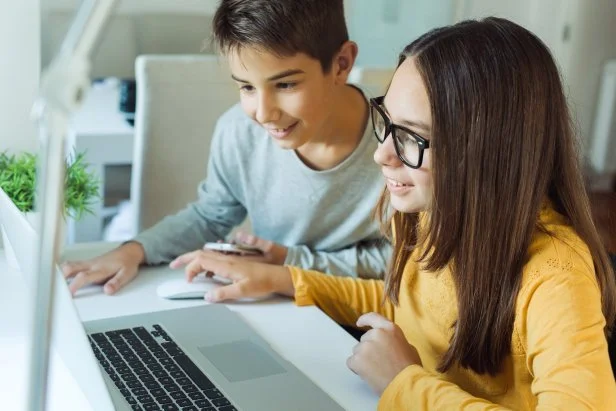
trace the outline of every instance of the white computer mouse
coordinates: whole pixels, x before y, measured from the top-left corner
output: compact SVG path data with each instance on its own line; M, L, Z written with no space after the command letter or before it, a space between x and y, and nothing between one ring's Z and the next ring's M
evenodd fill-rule
M165 281L158 286L156 290L158 296L167 299L203 299L206 292L230 283L228 280L219 278L213 279L201 275L194 278L192 282L188 282L185 278L177 278Z
M187 299L203 299L205 294L209 291L232 283L232 281L222 277L216 276L208 278L202 275L200 275L194 278L192 282L187 282L185 278L177 278L163 282L156 289L157 295L162 298L174 300ZM239 302L250 302L259 301L267 298L270 296L265 296L257 298L244 298L235 300Z

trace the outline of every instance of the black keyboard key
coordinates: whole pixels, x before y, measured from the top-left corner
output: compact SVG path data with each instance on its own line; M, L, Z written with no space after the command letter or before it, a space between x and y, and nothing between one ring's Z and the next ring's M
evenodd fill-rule
M176 404L181 407L185 407L193 405L192 404L192 402L187 398L182 399L176 400Z
M143 404L143 409L146 411L157 411L160 409L158 404L152 402L152 403Z
M188 356L184 355L179 355L174 358L178 364L189 377L196 383L198 387L204 390L215 388L214 384L210 381L196 365L192 362Z
M164 404L162 408L163 411L177 411L180 409L174 404Z
M150 371L144 367L142 366L138 367L131 367L136 375L140 376L138 375L150 374Z
M115 367L118 374L123 374L131 371L126 364L121 366L117 366Z
M144 404L151 403L153 402L153 398L151 396L147 395L140 395L142 396L137 396L137 400L141 403Z
M177 371L180 371L180 367L174 364L169 364L171 365L165 365L165 370L166 370L170 373ZM184 355L183 353L182 355Z
M169 374L171 377L177 380L178 378L182 378L186 377L186 374L185 374L181 371L179 369L176 371L170 371Z
M170 377L163 377L158 379L160 383L164 385L173 383L175 381Z
M169 383L171 384L166 384L162 387L168 392L170 392L181 391L181 389L178 385L174 383Z
M132 381L138 381L137 376L131 373L132 374L128 374L122 375L122 377L125 383Z
M130 406L133 411L142 411L143 409L140 405L134 404Z
M231 404L226 398L222 397L222 398L213 399L211 402L217 407L223 407L221 406L231 405Z
M166 391L162 388L158 388L150 390L150 394L156 398L163 396L167 396Z
M150 335L148 331L143 327L137 327L133 328L134 333L140 338L142 339L145 338L150 337Z
M194 400L204 400L205 398L205 396L201 393L197 391L198 392L192 392L188 393L189 398L190 398Z
M151 390L161 388L163 387L157 382L155 381L149 381L142 384L148 389Z
M169 395L175 400L187 399L186 398L188 397L181 391L174 391L176 392L171 392Z
M166 396L157 397L156 400L159 404L172 404L173 402L173 401L170 397L165 395Z
M131 397L132 397L132 396L129 390L125 388L121 389L120 390L121 394L126 398Z
M107 342L107 339L103 333L95 333L90 335L90 337L94 340L99 343L103 342Z
M163 360L168 360L170 364L174 364L173 363L169 354L164 351L160 350L162 351L152 351L153 355L162 363L163 363L164 365Z
M144 364L149 365L157 365L158 363L156 359L154 357L148 358L147 357L145 358L142 357L142 360Z
M139 381L135 380L136 381L131 381L126 383L126 387L127 386L132 389L133 388L138 388L142 387L141 383Z
M197 408L191 405L191 406L184 407L183 406L182 411L200 411Z
M198 388L193 384L188 385L182 386L182 389L187 393L198 392Z
M143 374L139 376L139 379L143 382L145 382L156 381L156 380L152 375L148 374Z
M203 392L210 400L219 398L223 397L223 394L217 389L216 388L212 389L204 390Z
M188 378L178 378L176 381L176 383L182 386L188 385L192 385L192 381Z
M162 382L161 383L165 384L167 382L163 382L164 379L170 379L169 374L163 370L159 370L151 373Z
M145 388L141 387L132 389L131 390L134 396L143 396L148 394L148 392Z
M195 405L201 408L210 407L212 406L211 402L205 399L196 399L195 401Z

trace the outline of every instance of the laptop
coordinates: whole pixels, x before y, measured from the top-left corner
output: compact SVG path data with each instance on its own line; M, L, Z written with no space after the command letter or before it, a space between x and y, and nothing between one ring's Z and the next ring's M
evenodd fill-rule
M202 410L215 411L252 410L344 410L339 405L294 366L279 355L238 315L223 305L206 305L96 320L82 323L61 273L58 269L54 297L54 312L51 348L58 353L95 410ZM33 288L35 279L33 254L38 244L38 234L4 193L0 189L0 220L4 225L27 285Z

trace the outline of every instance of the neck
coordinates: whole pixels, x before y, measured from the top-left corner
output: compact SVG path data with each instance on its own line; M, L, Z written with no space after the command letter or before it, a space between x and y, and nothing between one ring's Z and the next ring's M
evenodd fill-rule
M347 158L359 144L363 136L368 118L368 107L365 98L359 90L347 84L334 98L331 106L336 108L323 127L323 131L318 138L298 148L296 152L305 163L310 167L317 170L323 170L335 167Z

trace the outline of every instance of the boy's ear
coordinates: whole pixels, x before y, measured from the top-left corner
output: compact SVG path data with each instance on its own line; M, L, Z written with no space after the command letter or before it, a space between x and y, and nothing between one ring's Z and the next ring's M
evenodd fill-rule
M335 56L332 65L332 72L334 76L334 80L336 84L346 84L348 76L353 66L358 53L358 47L356 43L352 41L345 41Z

